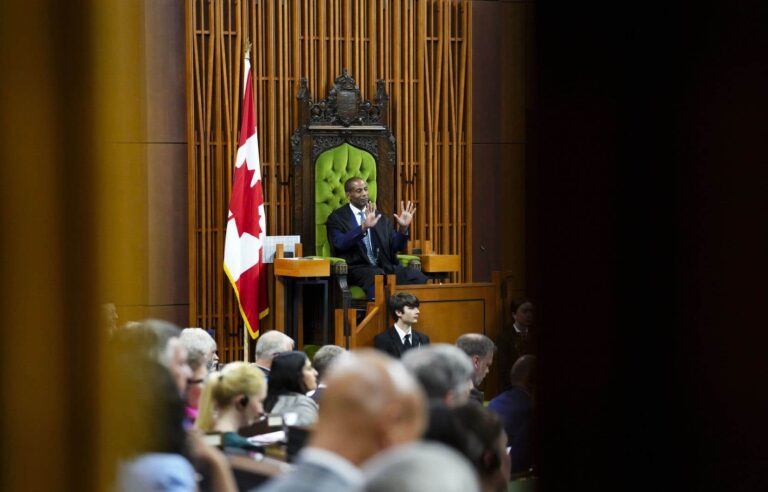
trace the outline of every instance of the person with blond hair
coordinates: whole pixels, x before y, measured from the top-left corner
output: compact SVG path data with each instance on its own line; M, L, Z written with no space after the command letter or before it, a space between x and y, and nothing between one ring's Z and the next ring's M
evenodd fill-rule
M199 411L195 426L204 432L220 432L222 436L222 448L237 448L256 451L260 449L238 434L237 430L258 420L263 413L263 401L266 396L266 385L264 375L258 368L243 362L232 362L224 367L221 371L210 374L204 387L199 406Z

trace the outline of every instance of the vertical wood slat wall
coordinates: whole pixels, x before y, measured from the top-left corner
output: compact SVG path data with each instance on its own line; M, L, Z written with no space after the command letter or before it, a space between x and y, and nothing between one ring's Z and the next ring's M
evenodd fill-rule
M242 358L242 325L235 298L222 269L227 210L238 135L243 76L242 55L250 43L268 235L292 234L289 136L298 123L296 92L298 78L306 77L313 99L323 98L343 67L356 79L365 99L373 98L376 80L384 78L390 98L389 121L397 142L396 200L414 200L418 207L411 236L416 240L431 240L436 252L462 255L462 269L452 280L472 281L471 261L471 0L188 0L186 5L190 298L190 325L216 329L220 354L225 361Z

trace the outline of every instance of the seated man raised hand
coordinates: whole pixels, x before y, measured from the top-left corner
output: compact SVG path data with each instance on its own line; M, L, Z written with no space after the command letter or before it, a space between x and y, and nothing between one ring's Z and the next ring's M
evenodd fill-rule
M401 267L397 258L397 252L404 250L409 237L409 227L416 209L410 201L406 204L401 202L399 214L394 214L398 227L394 230L388 219L376 210L376 204L369 201L367 182L358 177L353 177L345 182L345 191L349 204L339 208L330 214L327 221L327 232L333 255L345 259L349 268L348 280L350 284L362 287L370 300L374 298L374 277L378 274L395 274L399 285L426 283L427 278L422 272Z

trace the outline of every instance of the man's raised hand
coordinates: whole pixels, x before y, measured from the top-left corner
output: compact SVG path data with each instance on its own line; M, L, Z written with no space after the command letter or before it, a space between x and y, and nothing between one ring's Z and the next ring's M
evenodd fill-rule
M415 204L410 201L408 201L406 205L402 200L400 206L400 214L394 214L394 216L400 226L401 230L406 230L412 221L414 215L416 210Z
M365 214L365 219L363 225L363 231L373 228L377 223L380 219L380 215L376 216L376 207L375 202L369 201L364 210Z

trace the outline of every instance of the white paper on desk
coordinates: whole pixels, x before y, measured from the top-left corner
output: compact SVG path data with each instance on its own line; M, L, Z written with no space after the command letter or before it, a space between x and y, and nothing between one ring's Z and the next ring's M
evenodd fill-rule
M296 235L297 236L265 236L263 246L263 259L264 263L274 263L276 248L277 244L284 244L284 252L295 253L295 245L300 242L300 236Z
M285 432L282 430L273 432L254 436L248 438L248 441L254 444L270 444L278 442L281 442L285 440Z

